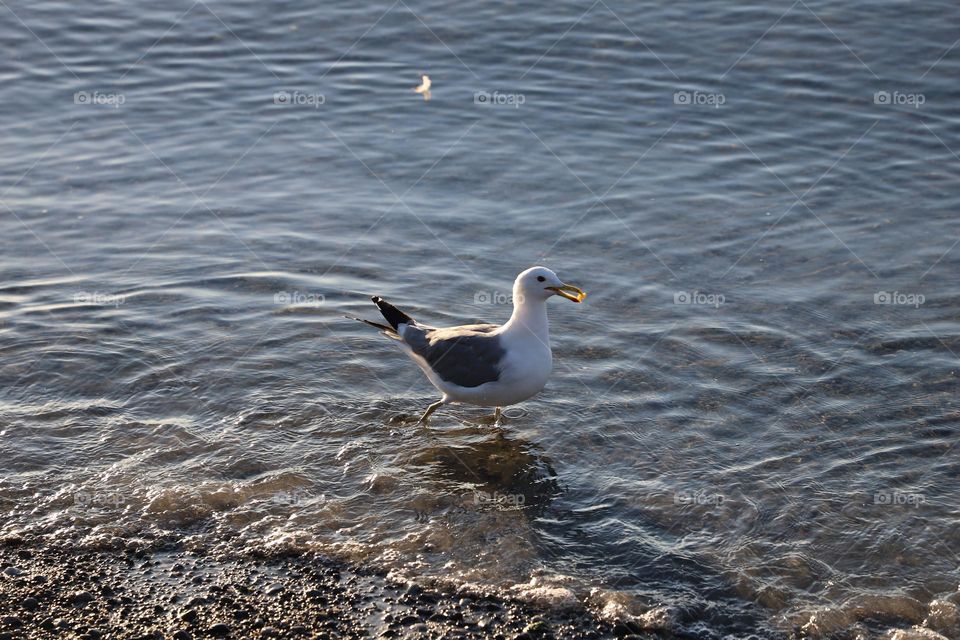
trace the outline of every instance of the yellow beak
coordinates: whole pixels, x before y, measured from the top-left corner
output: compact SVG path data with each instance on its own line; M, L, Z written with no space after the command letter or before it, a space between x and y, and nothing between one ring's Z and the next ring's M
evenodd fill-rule
M559 287L546 287L547 290L553 291L558 295L574 302L581 303L587 296L586 292L575 286L566 284Z

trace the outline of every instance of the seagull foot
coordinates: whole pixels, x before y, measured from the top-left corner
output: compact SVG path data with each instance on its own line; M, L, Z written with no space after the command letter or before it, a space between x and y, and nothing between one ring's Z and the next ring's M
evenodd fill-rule
M420 425L426 425L430 415L444 404L443 399L437 402L432 404L427 408L425 412L419 420L417 424Z

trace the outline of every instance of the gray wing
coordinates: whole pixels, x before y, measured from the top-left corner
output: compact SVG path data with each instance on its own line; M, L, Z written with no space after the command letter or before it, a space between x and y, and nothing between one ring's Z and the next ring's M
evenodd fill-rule
M500 326L489 324L480 324L438 329L415 326L409 326L405 329L403 339L415 354L424 359L431 368L442 380L464 387L476 387L488 382L497 380L500 372L499 364L505 352L497 335L489 335Z

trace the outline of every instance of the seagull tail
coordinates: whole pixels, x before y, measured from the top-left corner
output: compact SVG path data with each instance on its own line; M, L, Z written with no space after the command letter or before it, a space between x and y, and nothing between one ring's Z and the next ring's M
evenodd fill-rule
M409 316L378 296L373 296L372 300L378 307L384 317L392 327L393 331L396 332L400 324L413 324L415 321Z

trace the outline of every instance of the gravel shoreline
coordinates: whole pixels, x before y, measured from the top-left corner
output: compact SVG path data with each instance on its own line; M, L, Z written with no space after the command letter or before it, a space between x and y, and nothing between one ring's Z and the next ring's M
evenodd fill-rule
M184 550L174 543L139 549L131 544L119 549L89 550L74 545L52 544L13 537L0 542L0 640L53 638L183 640L198 638L501 638L505 639L654 638L626 622L610 623L581 608L552 610L528 603L465 590L435 590L393 581L382 573L317 556L282 554L268 556L219 558Z

